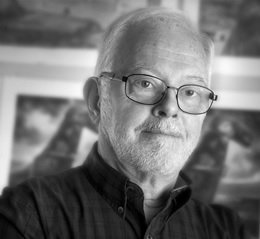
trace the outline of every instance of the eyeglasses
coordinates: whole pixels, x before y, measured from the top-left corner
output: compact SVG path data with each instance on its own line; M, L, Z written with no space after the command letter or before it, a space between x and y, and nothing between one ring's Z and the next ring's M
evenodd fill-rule
M180 110L186 113L196 115L203 114L207 112L212 106L213 102L217 100L217 95L213 91L206 87L200 85L194 84L187 84L183 85L178 88L166 85L164 81L157 77L146 74L133 74L126 76L124 76L120 79L116 77L114 73L108 72L102 72L100 77L104 77L113 80L117 80L125 82L125 93L128 98L133 101L141 104L148 105L153 105L159 103L165 96L169 88L175 89L176 93L177 104Z

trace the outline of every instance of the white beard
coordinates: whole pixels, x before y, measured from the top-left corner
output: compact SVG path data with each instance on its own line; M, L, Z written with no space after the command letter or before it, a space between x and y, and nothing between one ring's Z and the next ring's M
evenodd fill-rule
M117 157L124 165L128 165L140 172L152 175L161 175L178 174L179 172L187 161L190 155L197 144L198 140L198 137L187 138L183 134L182 137L162 136L154 136L152 135L148 138L141 134L137 135L133 138L127 130L117 125L117 127L106 128L107 133L106 134L109 141Z
M130 165L140 172L147 173L153 175L167 175L179 172L186 162L193 150L195 146L191 143L185 143L183 139L178 138L154 140L139 141L134 143L124 134L116 134L111 137L111 143L114 150L117 156L120 161Z
M121 124L112 119L111 113L112 109L109 100L104 103L105 107L101 114L100 130L108 142L112 147L119 161L125 165L128 165L138 171L144 173L152 175L161 175L178 174L188 159L198 142L199 134L184 135L184 127L171 119L163 122L163 120L157 119L148 120L138 127L132 132L130 132L125 129L125 125ZM143 128L158 128L163 129L167 132L175 132L181 134L181 137L163 136L154 136L150 135L149 138L145 137L141 132Z

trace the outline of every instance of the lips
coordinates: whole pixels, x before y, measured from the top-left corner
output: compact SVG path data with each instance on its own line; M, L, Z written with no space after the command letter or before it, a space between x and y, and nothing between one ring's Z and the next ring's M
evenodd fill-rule
M176 120L161 120L153 118L154 119L148 119L140 125L139 126L135 128L136 134L141 133L149 136L169 136L177 138L186 138L184 127L182 127L181 123Z
M166 136L177 137L177 138L182 137L181 133L179 132L167 131L159 129L150 129L152 130L148 129L150 130L143 130L142 132L144 133L158 135L162 135Z

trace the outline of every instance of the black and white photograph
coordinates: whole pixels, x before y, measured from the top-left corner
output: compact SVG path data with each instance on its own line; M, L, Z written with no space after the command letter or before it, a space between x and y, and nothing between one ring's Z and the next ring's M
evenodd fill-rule
M0 0L0 238L37 238L41 239L54 238L68 239L81 238L116 238L235 239L260 239L260 35L259 30L260 0L31 0Z

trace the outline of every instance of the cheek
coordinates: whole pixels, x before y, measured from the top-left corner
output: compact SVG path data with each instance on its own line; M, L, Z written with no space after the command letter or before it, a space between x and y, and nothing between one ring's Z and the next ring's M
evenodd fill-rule
M116 118L117 116L117 120L121 122L121 125L124 125L126 130L128 129L133 130L138 126L144 122L149 116L149 112L146 110L141 110L139 106L135 107L127 107L121 108L121 110L117 113Z
M125 94L124 84L118 84L113 86L112 95L111 93L112 112L113 118L122 129L123 125L126 129L133 128L134 128L140 124L149 116L150 112L150 111L149 107L134 102L128 98Z
M135 128L139 126L141 124L149 117L150 113L150 112L149 108L139 104L127 99L121 99L121 102L118 102L116 107L114 109L113 116L116 123L115 127L119 129L119 130L123 130L128 134L135 134Z
M197 115L189 117L185 121L185 125L184 125L186 129L186 133L188 138L192 138L194 140L198 140L198 139L200 135L203 122L204 118L204 116L195 116Z

